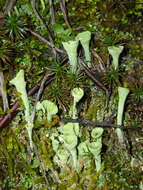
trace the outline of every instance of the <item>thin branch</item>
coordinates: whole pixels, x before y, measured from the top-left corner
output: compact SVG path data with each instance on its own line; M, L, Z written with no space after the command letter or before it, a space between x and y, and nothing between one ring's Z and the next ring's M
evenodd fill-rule
M65 0L59 0L62 2L64 9L66 9L66 4Z
M101 90L106 91L107 91L107 88L98 80L97 79L94 75L94 74L86 64L79 58L79 63L82 67L85 72L92 80L92 81L96 83Z
M37 159L39 163L40 168L43 176L48 187L46 187L50 190L50 185L48 180L46 176L46 173L43 166L42 165L41 161L40 160L37 148L35 144L33 144L34 146L34 151Z
M68 27L68 28L72 28L71 27L68 20L66 8L65 4L65 0L59 0L61 10L63 14L64 18L65 21Z
M105 65L102 59L96 52L96 50L95 52L92 48L91 51L93 55L93 56L97 58L100 64L100 67L103 72L107 72L106 71Z
M47 73L44 77L42 81L39 89L37 95L33 110L31 116L31 120L30 118L31 121L29 122L33 123L34 121L36 109L37 102L38 102L42 93L43 92L45 83L49 77L53 75L52 73Z
M39 40L45 44L49 45L50 47L55 49L56 51L60 53L65 54L65 51L62 50L56 47L50 42L48 41L43 37L37 33L32 31L33 30L28 29L28 30L31 34L37 38L39 39L37 40Z
M91 80L102 90L106 93L106 109L108 109L109 99L110 97L110 93L106 87L105 87L103 83L98 80L94 74L86 64L79 58L79 63L82 67L84 71Z
M52 0L49 0L50 10L51 21L51 25L55 24L55 17L53 4Z
M106 122L95 122L87 120L77 119L65 118L61 118L60 121L64 123L70 122L73 123L80 123L84 125L90 125L96 127L109 128L113 127L111 128L120 128L122 130L132 130L143 131L143 126L138 127L128 126L119 125L113 124Z
M130 57L131 56L126 56L122 58L124 61L133 61L134 63L143 64L143 61L136 58Z
M38 20L42 23L46 30L51 44L52 44L52 48L54 56L56 57L56 52L54 47L55 47L53 39L50 33L50 31L48 27L42 19L39 14L37 10L36 11L36 7L35 0L32 0L32 5L33 11Z

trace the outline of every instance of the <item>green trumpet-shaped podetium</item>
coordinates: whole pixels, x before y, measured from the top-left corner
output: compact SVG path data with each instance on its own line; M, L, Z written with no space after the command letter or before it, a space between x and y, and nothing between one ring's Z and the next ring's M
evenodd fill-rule
M113 58L112 63L116 71L117 68L118 70L119 58L119 57L121 53L122 52L124 47L122 46L114 47L116 46L112 46L108 47L109 54L113 57L111 58Z
M43 105L41 105L43 104L38 101L36 107L37 112L38 111L42 110L43 113L47 112L46 111Z
M74 88L72 91L72 96L74 97L74 101L77 103L80 101L84 94L83 90L80 88Z
M32 136L32 132L34 125L33 123L29 122L28 122L25 127L26 127L28 134L30 145L31 150L33 150L33 145Z
M72 118L75 119L76 119L77 110L76 107L77 103L80 101L84 94L84 91L80 88L74 88L72 91L72 95L74 99L73 106Z
M25 119L28 123L30 120L30 116L29 107L29 103L27 94L26 89L26 83L24 77L24 70L20 70L17 74L15 78L10 81L10 83L14 85L15 86L17 91L21 94L21 98L23 101L23 103L25 107Z
M80 88L74 88L71 93L72 93L73 99L74 99L72 109L72 118L75 119L77 118L77 109L76 107L78 102L80 101L84 94L84 91ZM74 163L76 170L77 168L77 163L78 165L77 160L77 151L76 146L75 148L72 152L73 163ZM73 129L74 129L76 140L77 138L77 137L79 134L79 123L74 123L73 125Z
M72 95L74 99L72 109L72 116L71 114L72 119L76 119L77 117L77 110L76 106L79 101L80 101L84 94L84 91L80 88L74 88L72 91ZM78 136L79 132L79 124L78 123L74 123L76 124L72 124L74 125L74 129L77 136Z
M21 98L23 101L23 103L25 107L25 117L26 123L27 121L26 128L28 133L30 144L31 149L33 149L32 135L33 123L30 122L30 116L29 103L27 94L26 89L26 83L24 77L24 70L20 70L17 74L15 78L10 81L11 84L15 85L17 91L21 94Z
M91 134L92 138L95 138L95 142L91 142L88 147L91 153L94 155L95 159L96 170L99 171L101 166L101 156L100 152L101 154L102 144L102 135L104 130L102 129L104 128L95 128L93 129Z
M71 72L75 74L77 70L77 49L79 42L79 40L75 39L77 40L65 42L62 43L68 55L71 67Z
M118 108L117 121L117 125L122 125L123 114L125 102L127 97L129 93L129 89L127 88L122 87L118 87L119 100L118 104ZM121 143L125 142L123 140L123 134L121 130L122 129L117 128L119 129L116 129L117 135L120 143Z
M41 102L37 102L36 109L37 111L42 110L42 112L47 114L47 119L48 121L52 121L53 114L54 115L58 112L58 108L57 105L52 102L48 100L44 100Z
M91 60L91 55L89 47L89 45L91 38L91 32L89 31L85 31L80 33L79 33L76 38L80 40L81 44L84 49L86 60L88 63L88 67L91 67L91 62L90 64Z
M88 140L85 141L80 143L78 146L79 159L80 157L79 161L80 163L80 159L84 159L86 165L88 165L90 162L92 158L89 156L92 152L92 156L93 155L95 160L96 170L99 171L101 166L101 155L100 155L102 147L102 135L104 130L101 128L94 128L91 133L92 138L96 139L95 140L95 142L91 142Z
M71 163L71 159L73 161L73 165L76 171L78 171L78 154L77 150L79 131L79 124L77 123L68 123L64 125L62 123L60 127L58 127L58 137L57 134L55 134L51 137L52 143L53 148L56 153L54 159L58 164L59 166L64 167L59 163L63 163L66 164ZM72 109L73 107L71 114L70 112L70 116L74 119L78 118L77 117L77 110L76 106L79 101L80 101L84 94L83 90L80 88L74 88L72 91L72 95L74 99ZM40 108L41 109L42 109L41 105Z
M76 148L78 141L78 139L75 133L74 127L76 127L72 124L74 123L68 123L64 125L60 127L59 126L59 131L63 134L59 136L59 139L64 142L64 146L68 151L68 153L69 151L72 158L74 167L77 171L77 152Z
M64 125L61 125L58 129L58 130L61 134L60 136L59 134L59 139L63 144L66 150L62 149L65 153L66 152L68 153L63 155L65 155L65 159L63 156L62 159L67 160L67 159L69 155L72 158L73 164L74 167L77 172L77 164L78 159L77 148L78 141L79 129L79 124L77 123L68 123ZM79 101L80 101L84 94L83 90L80 88L74 88L72 91L72 95L74 99L72 108L72 113L69 115L74 119L78 118L77 117L77 110L76 106ZM59 153L58 151L56 154L56 155L59 159L60 158ZM54 144L54 141L53 142ZM60 153L61 155L61 152ZM70 155L69 154L70 152Z
M93 138L97 139L102 137L103 131L104 131L103 128L101 128L97 127L93 129L91 133L92 138Z

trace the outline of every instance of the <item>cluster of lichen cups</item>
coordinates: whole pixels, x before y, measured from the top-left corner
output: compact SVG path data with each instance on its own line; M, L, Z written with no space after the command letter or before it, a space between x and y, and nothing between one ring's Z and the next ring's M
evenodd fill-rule
M118 87L118 93L119 97L118 108L117 121L117 125L122 125L123 115L125 102L127 97L129 93L129 89L125 87ZM124 47L122 46L114 47L116 46L110 46L112 47L108 47L109 54L111 55L113 60L112 59L112 64L115 70L117 70L119 66L119 57L122 52ZM124 143L124 138L123 133L121 129L117 128L116 131L118 139L121 145L122 144Z
M85 154L89 152L93 154L95 160L96 170L99 171L101 166L101 158L100 154L102 146L102 138L103 128L94 128L91 133L91 137L95 139L94 143L87 140L80 143L77 141L82 134L82 125L79 129L79 123L68 123L64 125L62 124L58 129L58 133L56 132L49 135L52 141L52 145L54 152L55 150L55 155L54 159L61 168L61 163L69 164L69 160L72 160L75 170L78 171L78 167L79 165L80 159L83 159ZM64 42L63 41L63 45L68 55L71 67L71 72L75 74L77 70L77 49L80 42L85 52L85 56L88 67L91 67L91 56L89 46L90 41L91 37L91 32L86 31L78 34L74 41ZM21 95L25 108L25 119L27 123L26 127L29 136L30 144L31 149L33 149L32 135L32 131L34 124L30 122L30 118L29 103L27 94L26 89L26 83L24 79L24 71L20 70L14 79L9 82L14 85L15 85L16 89ZM57 114L59 108L55 104L48 100L44 100L43 102L38 102L36 108L37 111L42 110L43 114L47 114L47 119L50 123L54 114ZM117 124L122 126L122 119L125 101L129 92L129 89L121 87L118 87L119 99L118 107ZM72 93L73 99L72 112L68 114L74 119L78 117L76 104L80 101L84 94L83 90L80 88L73 88ZM108 50L111 55L113 59L112 63L116 71L117 67L118 69L119 56L123 49L123 45L118 47L109 47ZM123 135L121 129L116 129L117 135L120 143L123 143ZM87 164L91 161L88 159L85 164Z

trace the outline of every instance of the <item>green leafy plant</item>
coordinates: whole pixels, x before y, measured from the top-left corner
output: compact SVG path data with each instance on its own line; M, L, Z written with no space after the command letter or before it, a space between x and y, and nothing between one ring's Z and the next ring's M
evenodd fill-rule
M56 34L58 39L60 39L61 43L63 41L67 42L68 41L73 40L73 37L71 37L72 29L67 29L65 30L63 26L60 24L54 24L52 27L53 30Z
M143 88L142 87L138 87L134 89L132 95L133 99L138 102L143 100Z
M17 9L14 10L16 10L16 14L12 13L9 12L7 17L6 18L6 22L5 20L6 26L6 30L7 36L8 34L10 38L14 40L18 40L19 39L24 38L24 37L26 33L26 23L24 22Z
M0 63L4 63L5 64L10 63L12 58L14 57L14 49L12 45L9 41L5 40L1 40L3 41L0 41Z

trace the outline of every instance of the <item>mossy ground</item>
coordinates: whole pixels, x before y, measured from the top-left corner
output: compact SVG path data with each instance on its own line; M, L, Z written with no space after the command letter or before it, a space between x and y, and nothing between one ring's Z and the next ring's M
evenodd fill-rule
M112 115L110 122L116 123L118 97L117 86L126 84L131 91L126 102L124 118L124 124L130 126L142 126L143 100L143 64L142 17L143 5L140 1L128 2L125 0L121 2L117 0L106 1L100 0L93 1L89 0L67 1L67 8L70 22L73 27L72 36L83 30L75 30L80 26L85 30L90 30L92 33L91 48L96 50L104 62L106 68L106 72L101 71L100 62L92 54L92 70L98 78L111 92L108 112L106 112L105 105L105 94L99 88L92 84L80 66L76 76L70 73L67 63L61 66L60 59L54 61L51 56L48 46L33 38L30 33L25 32L23 26L27 26L41 33L46 39L47 35L43 26L39 26L39 22L33 14L31 6L28 1L23 0L16 3L21 16L15 14L15 10L11 13L15 15L16 22L10 24L10 16L6 20L0 19L1 24L0 33L0 64L5 76L7 91L9 102L13 103L19 96L14 89L8 82L21 69L25 69L25 76L27 83L27 90L36 85L42 79L44 73L49 70L55 73L55 78L52 83L45 88L42 99L49 99L58 105L59 109L58 116L54 118L53 122L48 123L45 118L41 121L36 118L33 133L33 140L36 147L33 158L28 142L28 136L25 127L25 123L23 115L23 111L20 111L14 119L0 132L0 186L2 189L21 190L44 190L48 189L47 179L52 190L75 189L80 190L131 190L138 190L143 180L143 131L133 131L129 130L124 133L129 143L125 148L121 149L114 129L110 128L104 130L103 137L103 146L101 154L102 160L101 169L97 174L94 163L94 159L91 163L90 167L85 168L82 162L78 173L70 166L64 164L65 170L61 170L53 161L54 153L51 142L51 140L46 136L56 130L59 125L59 117L67 117L72 103L71 90L75 87L79 87L83 89L85 94L78 108L79 116L84 119L102 122L104 117L105 121ZM109 45L124 45L124 50L120 57L120 66L117 72L108 64L109 56L107 49ZM67 29L60 10L58 1L54 1L56 12L56 21ZM42 16L48 24L50 16L48 3L46 9L42 11L41 4L37 5ZM90 134L91 126L85 126L83 139L90 139ZM61 39L53 35L55 43L58 47L61 47ZM0 99L0 114L3 115L2 101ZM30 100L32 105L35 100L35 95ZM4 11L4 0L0 5ZM15 31L10 27L15 25ZM22 100L21 103L21 110L23 110ZM22 34L25 38L20 38ZM4 14L0 11L0 15ZM18 29L22 26L22 30ZM12 36L9 35L13 32Z

